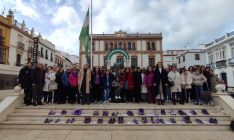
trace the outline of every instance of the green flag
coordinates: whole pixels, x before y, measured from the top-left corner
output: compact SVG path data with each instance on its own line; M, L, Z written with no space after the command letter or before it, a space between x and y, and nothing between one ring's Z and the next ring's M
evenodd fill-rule
M80 42L85 48L86 59L88 56L88 51L90 50L89 41L89 9L88 9L84 22L81 30L79 38Z

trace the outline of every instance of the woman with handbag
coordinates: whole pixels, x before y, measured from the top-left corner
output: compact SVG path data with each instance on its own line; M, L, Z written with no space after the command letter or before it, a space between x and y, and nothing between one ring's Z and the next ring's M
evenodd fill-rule
M177 70L176 66L172 66L171 69L171 70L168 75L168 83L171 88L172 96L173 104L176 105L176 100L175 96L179 96L180 98L181 94L180 96L181 92L181 78L180 74Z

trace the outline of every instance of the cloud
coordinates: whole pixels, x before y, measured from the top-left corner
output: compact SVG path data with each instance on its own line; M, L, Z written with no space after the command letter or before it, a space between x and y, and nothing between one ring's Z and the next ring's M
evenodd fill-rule
M18 0L14 1L9 1L13 3L12 4L16 5L14 6L16 7L12 8L16 10L16 12L21 12L19 13L25 16L29 17L34 20L38 20L40 16L36 11L36 6L31 3L32 4L26 3L25 3L21 0Z
M81 28L82 25L77 12L72 6L62 5L64 6L59 7L56 13L54 13L54 14L50 22L51 22L55 29L49 36L48 34L48 39L53 42L56 46L57 49L62 50L71 54L73 54L78 55L79 51L79 41L78 43L79 32Z

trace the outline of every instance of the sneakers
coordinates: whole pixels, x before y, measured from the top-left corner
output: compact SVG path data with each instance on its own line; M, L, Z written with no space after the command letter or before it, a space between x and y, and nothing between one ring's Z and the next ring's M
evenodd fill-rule
M183 119L184 122L187 123L192 123L189 116L184 116Z
M103 119L99 118L97 123L99 124L103 124Z
M87 124L91 122L91 118L89 117L85 117L84 122L85 123Z
M138 120L135 119L134 118L133 123L137 125L138 123L139 125Z
M216 121L218 120L214 118L210 118L209 121L209 123L215 124L219 123Z
M114 124L115 122L115 118L109 118L111 119L107 122L110 124Z
M55 115L56 113L56 112L51 110L48 114L49 115Z
M202 113L205 115L210 115L206 109L202 109Z
M108 114L108 111L103 111L102 117L103 116L108 116L109 112Z
M51 119L46 118L44 122L44 123L48 123L48 124L54 121Z
M184 111L180 110L178 110L178 114L181 115L187 115Z
M118 117L118 124L124 124L124 118L122 117Z
M67 113L67 111L66 110L62 110L61 113L61 115L66 115Z
M151 116L151 123L154 124L155 124L155 122L153 118L153 116Z
M166 113L164 109L161 109L161 115L166 115Z
M160 124L164 124L165 123L163 119L156 119L155 123Z
M175 122L176 124L176 122L175 118L170 118L169 121L174 124Z
M134 113L131 111L127 111L127 115L130 116L134 116Z
M98 111L94 111L93 114L93 116L99 116L99 112Z
M170 113L170 115L177 115L175 111L176 110L172 110L168 113Z
M68 123L66 124L70 123L70 119L67 119L66 123Z
M204 124L204 122L203 121L199 119L195 119L195 122L199 124Z
M191 114L193 115L197 115L197 113L193 110L191 110Z
M142 117L142 123L144 124L148 123L148 121L146 117Z
M75 121L75 119L73 117L70 121L70 123L74 123Z
M141 108L139 110L139 115L145 115L144 110L145 109Z
M82 115L83 114L81 109L78 109L74 111L73 114L74 115Z
M61 120L59 119L58 119L54 122L57 123Z
M75 119L73 118L71 119L67 119L66 123L68 124L69 123L74 123L75 121Z

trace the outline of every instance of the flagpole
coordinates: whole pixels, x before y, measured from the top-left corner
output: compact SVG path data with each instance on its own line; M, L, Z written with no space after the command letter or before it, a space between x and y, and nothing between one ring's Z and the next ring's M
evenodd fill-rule
M90 49L91 53L90 57L91 61L90 64L91 62L90 66L91 64L91 69L93 69L93 51L92 46L93 48L93 44L92 41L93 43L92 37L92 33L93 35L92 30L92 0L91 1L91 9L90 7L91 13L90 11L91 15L91 48Z

